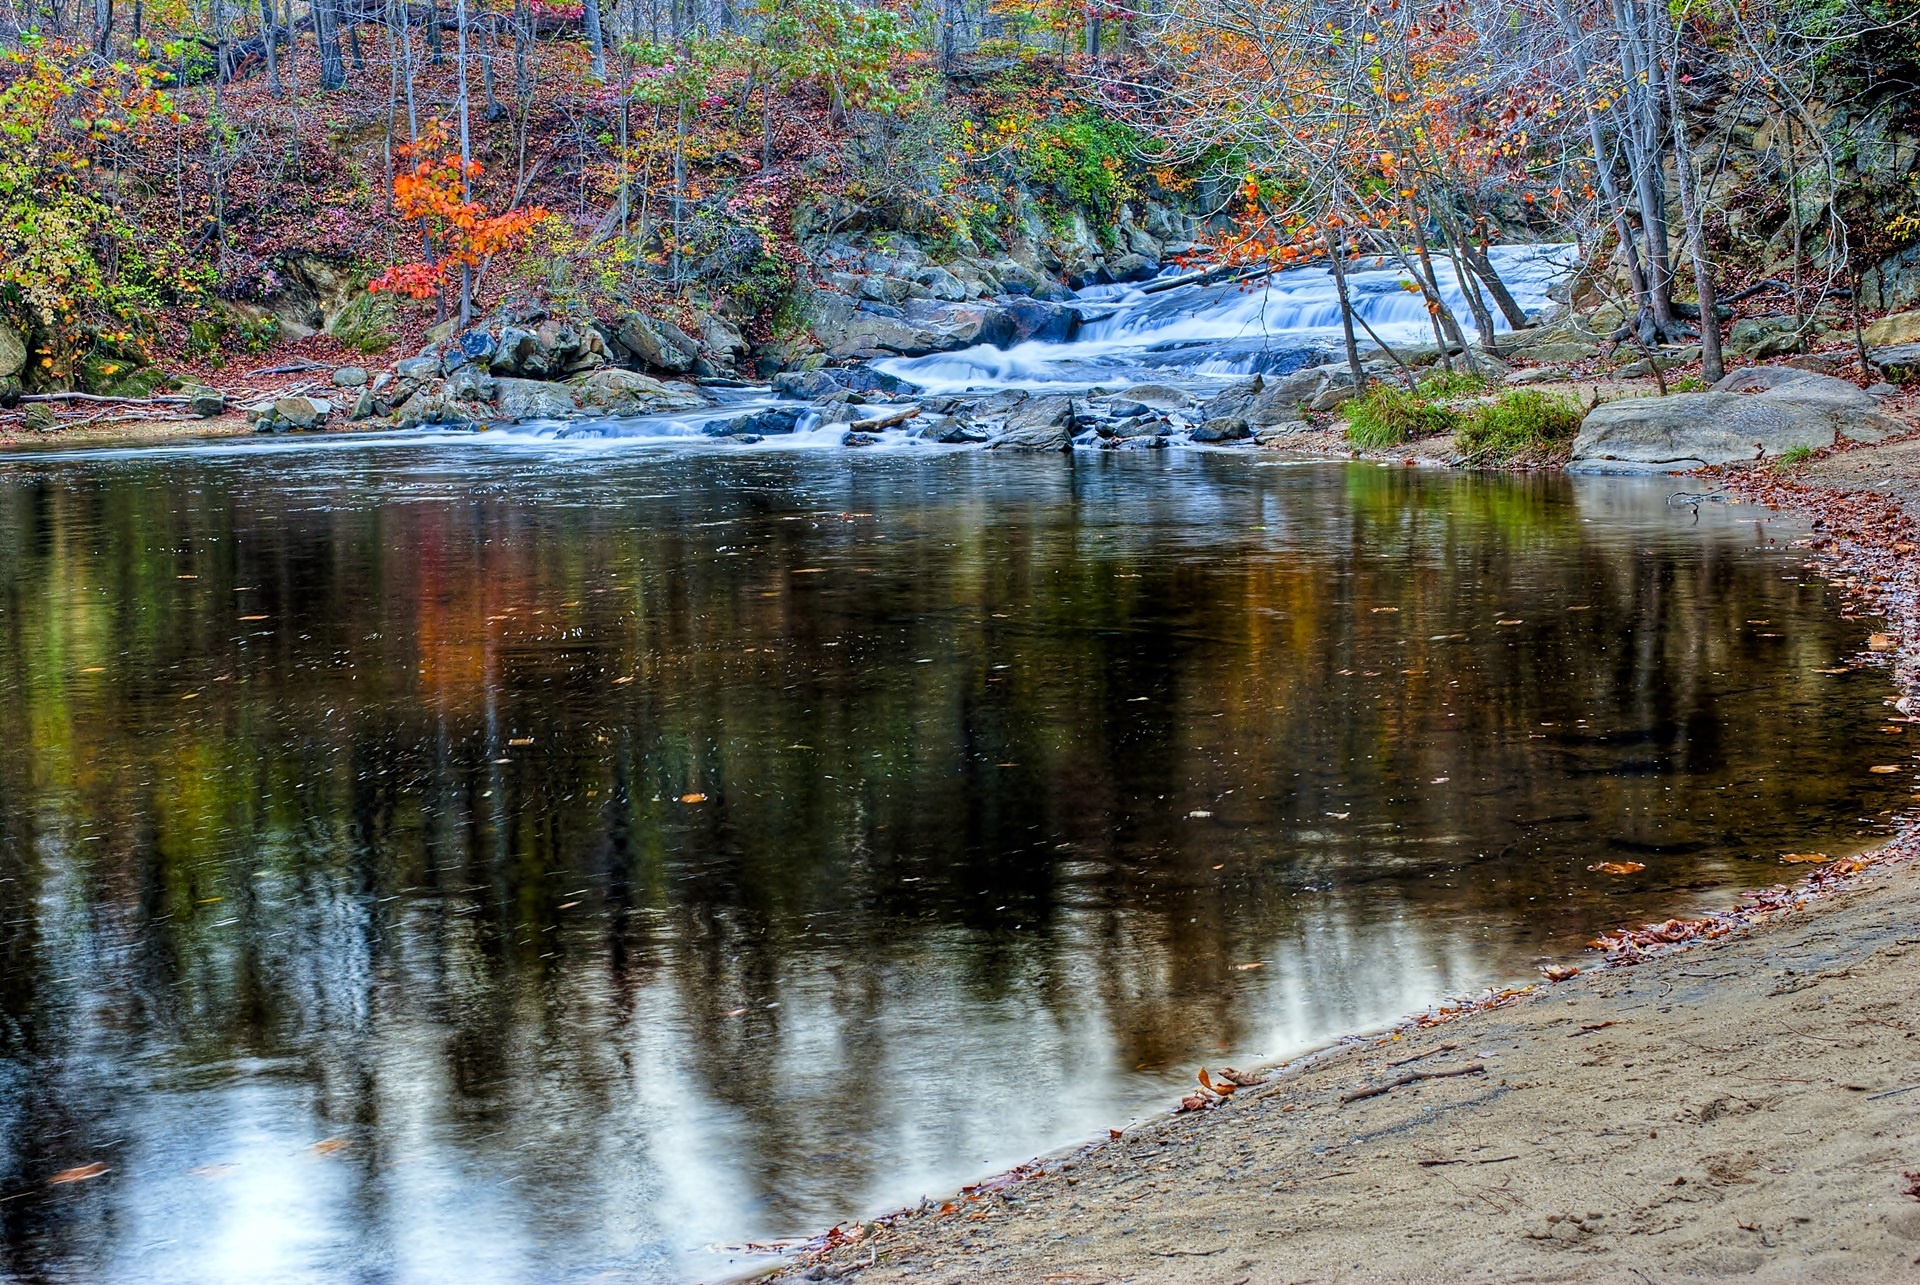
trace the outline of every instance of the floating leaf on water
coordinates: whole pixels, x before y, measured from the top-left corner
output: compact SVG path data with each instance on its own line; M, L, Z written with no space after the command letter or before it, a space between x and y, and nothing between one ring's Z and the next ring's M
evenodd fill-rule
M1516 626L1524 623L1524 619L1502 619L1495 621L1498 626Z
M1625 875L1637 873L1645 870L1646 866L1641 862L1605 862L1587 866L1588 871L1598 872L1614 875Z
M680 802L687 804L696 804L706 802L707 796L703 793L689 793L680 796Z
M513 747L528 746L534 744L535 738L531 737L522 737L520 738L511 738L508 742L508 746Z
M1214 814L1208 810L1193 810L1188 813L1189 818L1209 818Z
M1869 635L1867 642L1869 650L1877 652L1886 652L1895 650L1897 646L1897 640L1893 635L1884 633L1874 633Z
M85 1181L101 1176L109 1172L109 1167L101 1162L92 1162L87 1164L66 1169L51 1176L47 1181L49 1185L62 1185Z
M1265 960L1234 965L1237 971L1249 971L1258 969L1264 967Z
M1780 862L1788 864L1823 864L1828 862L1832 859L1826 854L1818 853L1788 853L1780 855Z
M723 1016L727 1018L734 1018L745 1014L749 1010L746 1008L740 1008L728 1011Z
M1875 765L1868 768L1870 773L1877 774L1891 774L1896 773L1901 769L1896 765Z
M317 1154L324 1155L334 1154L345 1149L351 1145L351 1139L336 1136L323 1139L311 1145L309 1149Z

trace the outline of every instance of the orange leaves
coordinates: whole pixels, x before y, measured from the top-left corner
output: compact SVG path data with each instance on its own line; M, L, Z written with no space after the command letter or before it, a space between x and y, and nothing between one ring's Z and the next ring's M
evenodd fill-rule
M1625 875L1643 872L1646 868L1645 863L1633 862L1604 862L1588 866L1589 871L1605 873L1611 875Z
M468 197L469 182L484 172L478 161L462 162L443 122L430 122L417 142L397 148L398 154L415 162L410 171L394 176L395 209L403 218L421 223L442 253L438 260L393 265L368 285L370 291L395 293L421 299L437 297L442 284L455 269L478 267L486 257L516 248L550 212L536 206L488 215L485 205Z

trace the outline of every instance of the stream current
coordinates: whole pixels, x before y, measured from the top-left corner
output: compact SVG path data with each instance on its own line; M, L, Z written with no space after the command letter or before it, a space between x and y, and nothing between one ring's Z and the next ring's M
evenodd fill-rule
M1867 768L1906 760L1858 621L1790 546L1801 526L1750 508L1672 508L1661 480L1452 474L1206 448L1024 459L915 445L854 451L741 447L621 422L597 436L399 434L12 455L0 467L0 1102L0 1277L110 1282L554 1282L712 1278L763 1262L740 1247L918 1200L1165 1108L1196 1068L1282 1058L1476 988L1527 980L1607 926L1696 908L1792 875L1782 852L1855 852L1883 836L1910 785ZM1326 340L1301 284L1293 333L1238 339L1246 294L1134 306L1060 351L954 354L903 365L956 386L1167 376L1168 329L1219 328L1189 382Z

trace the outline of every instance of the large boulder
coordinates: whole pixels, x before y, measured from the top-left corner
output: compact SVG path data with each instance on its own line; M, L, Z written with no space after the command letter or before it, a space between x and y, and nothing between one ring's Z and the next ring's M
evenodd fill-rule
M702 318L701 333L701 346L703 353L715 367L724 370L735 370L750 354L750 346L739 329L719 314L707 314Z
M1071 440L1075 417L1072 398L1055 395L1031 399L1012 410L1005 423L1005 432L991 443L990 448L1022 452L1063 452L1072 450Z
M1896 383L1910 383L1920 379L1920 341L1871 350L1870 356L1872 361L1888 378Z
M634 311L624 314L615 332L616 341L644 365L670 373L683 373L692 369L699 354L699 344L671 322Z
M1869 346L1878 348L1909 344L1920 342L1920 311L1908 311L1887 316L1865 327L1863 337Z
M0 378L17 377L25 367L28 355L25 343L20 333L5 322L0 322Z
M643 374L618 368L605 368L572 377L563 388L580 408L610 415L634 415L694 409L708 404L708 399L686 384L660 381Z
M1570 470L1586 472L1682 472L1708 465L1753 463L1801 448L1816 449L1832 445L1837 437L1833 422L1820 409L1769 395L1709 392L1618 400L1589 411L1572 446Z
M1794 352L1801 346L1800 325L1793 316L1768 316L1738 320L1725 332L1722 345L1729 354L1742 355L1758 360Z
M1715 392L1752 393L1801 405L1818 411L1827 416L1839 437L1852 441L1876 442L1901 429L1901 425L1879 411L1879 399L1848 381L1790 367L1758 366L1732 371L1712 387Z
M813 294L808 311L812 331L831 357L917 356L983 344L1004 344L1015 330L1006 310L982 303L947 303L931 300L910 299L900 307L820 291Z
M1000 308L1007 320L1011 332L1004 341L1009 344L1030 341L1066 343L1079 323L1079 313L1073 308L1060 303L1028 298L1009 298Z
M325 399L297 395L277 398L273 405L273 412L280 419L299 429L313 429L323 424L331 412L331 402Z
M495 379L494 403L501 418L508 420L557 419L575 416L579 409L572 392L566 385L537 380L506 377Z

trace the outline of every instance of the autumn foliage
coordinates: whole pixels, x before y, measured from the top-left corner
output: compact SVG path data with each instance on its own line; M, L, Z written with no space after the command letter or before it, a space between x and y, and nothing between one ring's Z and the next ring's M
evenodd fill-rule
M534 205L489 216L484 204L468 198L469 184L483 172L479 162L467 162L464 168L457 147L452 147L446 125L433 121L416 141L396 150L414 165L394 178L394 204L400 217L421 224L430 250L427 260L392 265L369 284L370 291L396 293L419 299L436 298L450 275L463 267L477 269L487 257L520 246L534 226L550 216L546 209Z

